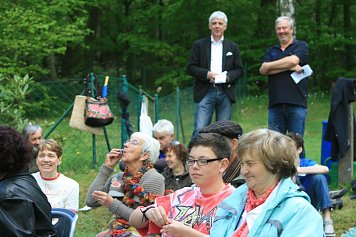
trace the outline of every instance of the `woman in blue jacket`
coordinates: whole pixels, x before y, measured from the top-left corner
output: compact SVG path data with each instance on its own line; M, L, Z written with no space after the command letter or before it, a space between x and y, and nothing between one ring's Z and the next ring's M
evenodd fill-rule
M266 236L270 237L279 236L323 236L323 225L322 218L310 203L310 198L294 184L291 178L296 174L296 168L293 161L296 157L296 149L292 140L284 135L267 129L258 129L244 135L240 139L238 149L238 157L240 157L242 162L241 171L246 180L246 184L242 185L230 196L223 201L219 206L210 235L219 237L226 236L240 237L247 236Z

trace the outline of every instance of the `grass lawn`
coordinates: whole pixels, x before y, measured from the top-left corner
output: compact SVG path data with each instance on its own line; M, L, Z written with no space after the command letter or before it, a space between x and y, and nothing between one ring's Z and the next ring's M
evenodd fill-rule
M311 94L309 100L308 115L306 123L305 138L304 136L307 157L320 163L321 143L322 121L327 120L330 106L330 98L329 94L317 93L319 94ZM249 97L240 101L234 105L233 121L240 123L245 132L258 128L267 127L267 102L268 100L266 96ZM95 177L98 169L88 168L90 163L89 158L80 154L84 153L83 148L78 148L75 154L64 154L63 165L62 172L80 183L80 207L85 206L85 198L88 188ZM86 212L79 212L79 219L77 225L75 236L82 237L93 236L100 231L104 229L111 217L109 212L104 208L99 208ZM332 214L337 235L340 236L343 232L356 225L356 200L350 200L349 193L343 198L344 206L341 210L335 210ZM191 135L193 120L193 104L184 105L182 109L183 119L183 127L186 143L189 139L187 134ZM104 159L102 151L97 163L100 165ZM167 118L173 122L174 116L164 116L160 115L160 118ZM75 155L77 159L67 159L66 157ZM71 135L66 135L66 139L70 140ZM105 143L100 143L100 146L105 146ZM62 133L60 128L57 133ZM84 149L88 152L88 146ZM64 146L64 153L66 150L66 146ZM63 132L67 129L63 128Z

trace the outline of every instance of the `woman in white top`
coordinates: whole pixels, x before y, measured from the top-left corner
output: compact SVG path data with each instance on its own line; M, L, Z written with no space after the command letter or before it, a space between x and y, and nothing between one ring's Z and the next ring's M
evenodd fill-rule
M79 184L74 180L58 172L57 167L61 164L62 160L62 148L54 139L43 140L39 146L39 150L36 161L37 165L40 171L32 174L35 179L43 192L47 197L49 202L53 208L63 208L70 209L74 211L78 211L79 203Z

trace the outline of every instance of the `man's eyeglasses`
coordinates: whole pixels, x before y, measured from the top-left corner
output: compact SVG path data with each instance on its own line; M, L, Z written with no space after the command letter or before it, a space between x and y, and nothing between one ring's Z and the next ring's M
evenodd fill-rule
M125 145L129 143L133 145L138 145L139 143L139 141L135 139L131 140L128 140L124 142L124 146Z
M218 161L216 160L221 160L224 158L216 158L212 159L196 159L198 160L192 159L188 159L186 162L186 163L188 166L192 166L196 163L194 162L197 162L197 165L200 166L206 166L209 162Z

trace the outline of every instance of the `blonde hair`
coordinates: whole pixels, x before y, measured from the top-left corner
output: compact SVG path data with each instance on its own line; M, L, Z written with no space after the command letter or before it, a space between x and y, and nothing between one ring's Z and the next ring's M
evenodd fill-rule
M297 156L297 150L294 141L290 138L278 132L266 129L258 129L250 132L241 136L238 147L238 157L242 158L247 153L253 153L253 155L257 155L261 160L265 166L272 174L276 174L279 179L290 177L296 174L297 171L294 162Z
M51 151L56 153L57 157L61 157L62 155L62 149L61 145L57 143L54 139L44 139L39 146L39 151L43 151L46 150Z

